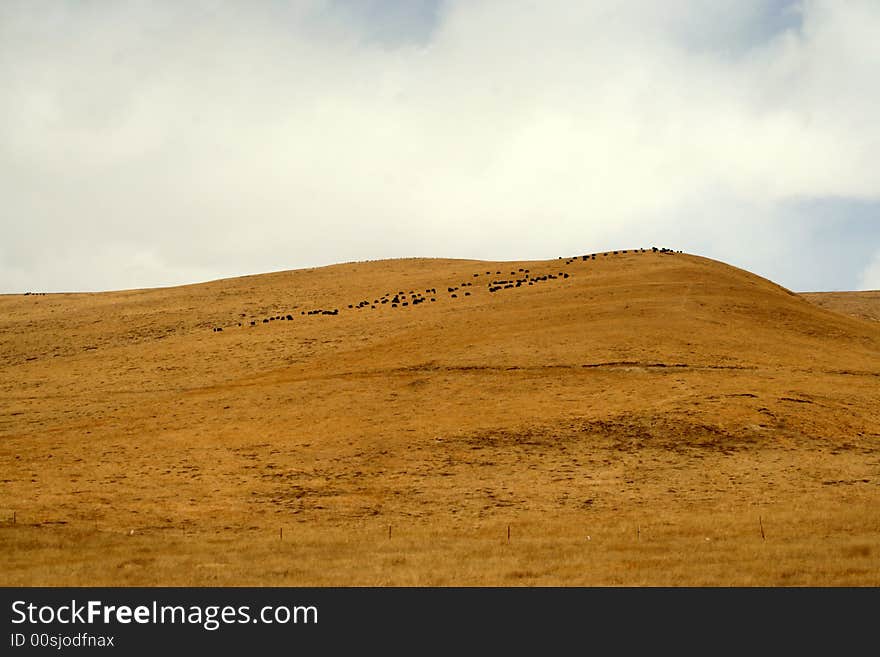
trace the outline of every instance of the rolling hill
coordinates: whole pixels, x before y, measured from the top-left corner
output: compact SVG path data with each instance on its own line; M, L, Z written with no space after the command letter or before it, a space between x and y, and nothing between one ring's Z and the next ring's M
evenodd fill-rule
M368 261L250 276L179 287L86 294L7 295L0 297L0 520L3 585L458 585L484 584L591 585L879 585L880 569L880 326L862 303L857 311L819 295L797 295L768 280L720 262L684 253L640 249L539 261L502 262L432 259Z

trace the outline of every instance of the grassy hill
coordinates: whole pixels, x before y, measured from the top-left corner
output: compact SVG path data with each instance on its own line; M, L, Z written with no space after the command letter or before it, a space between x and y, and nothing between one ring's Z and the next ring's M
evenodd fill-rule
M429 259L384 260L257 275L181 287L88 294L5 295L0 305L0 523L1 585L509 585L880 585L880 324L811 295L798 295L748 272L690 254L633 250L544 261L500 262Z

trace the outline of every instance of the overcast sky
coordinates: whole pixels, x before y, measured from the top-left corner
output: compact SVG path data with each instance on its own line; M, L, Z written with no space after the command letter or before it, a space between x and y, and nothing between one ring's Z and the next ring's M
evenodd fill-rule
M703 255L754 271L796 291L880 289L880 3L876 0L533 0L362 0L242 1L1 0L0 25L0 292L101 290L162 286L356 260L414 256L495 259L541 259L603 250L658 245Z

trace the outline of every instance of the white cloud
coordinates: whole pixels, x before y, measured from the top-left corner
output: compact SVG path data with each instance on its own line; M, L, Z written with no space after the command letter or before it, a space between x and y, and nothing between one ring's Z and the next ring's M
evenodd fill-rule
M859 288L861 290L880 290L880 251L879 249L873 259L862 273Z
M4 193L3 232L13 241L0 249L0 286L18 290L16 280L38 278L49 288L108 288L190 281L193 274L219 276L357 259L411 255L501 258L540 258L613 246L637 246L655 241L679 248L700 244L707 255L757 265L785 246L779 208L792 199L829 196L880 200L880 169L873 165L880 142L875 74L880 67L880 5L869 0L803 2L800 26L770 35L758 29L768 3L696 0L668 2L447 2L428 41L393 44L372 42L330 4L315 0L287 9L247 3L5 3L0 10L0 169L12 183ZM156 259L135 277L109 255L121 243ZM752 262L740 254L755 249Z

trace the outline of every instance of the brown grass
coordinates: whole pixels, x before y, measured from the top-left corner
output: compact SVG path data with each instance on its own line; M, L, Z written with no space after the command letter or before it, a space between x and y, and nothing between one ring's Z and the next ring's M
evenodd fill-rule
M105 293L0 297L0 550L3 585L818 585L877 586L880 574L880 325L821 308L759 277L698 256L629 252L590 260L504 263L428 259L369 262L255 276L177 288ZM383 293L433 288L437 301L404 308L346 308ZM523 268L563 277L489 294L485 283ZM337 307L338 317L301 315L305 309ZM289 313L295 320L261 323L265 316ZM453 299L445 289L472 281Z
M800 296L821 307L858 318L876 322L880 322L880 291L804 293Z

